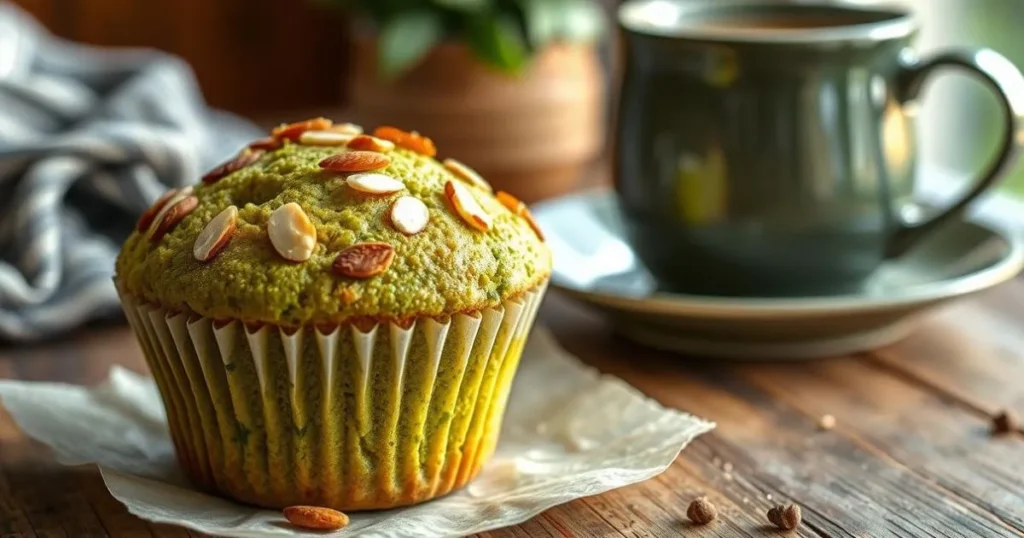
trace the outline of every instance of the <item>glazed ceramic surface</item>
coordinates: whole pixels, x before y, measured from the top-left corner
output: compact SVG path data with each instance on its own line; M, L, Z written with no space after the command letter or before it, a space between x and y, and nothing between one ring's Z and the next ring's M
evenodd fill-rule
M990 49L948 51L919 59L911 44L918 27L910 13L900 9L769 1L697 2L666 0L635 0L624 3L618 14L626 44L625 67L617 124L615 181L630 242L651 270L678 292L744 296L793 296L814 293L855 292L883 261L900 255L943 223L958 217L964 206L999 179L1016 157L1017 117L1024 112L1024 78L1009 61ZM1004 118L988 127L1002 136L994 161L977 173L972 187L946 207L918 222L903 218L903 211L911 202L915 175L914 104L926 79L948 67L972 75L994 91Z
M908 334L917 316L944 302L988 289L1017 275L1024 263L1024 246L1019 236L963 220L953 220L901 257L881 265L856 291L844 294L782 298L750 298L672 293L661 288L627 241L613 193L599 189L537 204L533 210L554 253L553 287L605 313L618 333L644 344L690 354L735 358L800 359L842 354L886 345Z

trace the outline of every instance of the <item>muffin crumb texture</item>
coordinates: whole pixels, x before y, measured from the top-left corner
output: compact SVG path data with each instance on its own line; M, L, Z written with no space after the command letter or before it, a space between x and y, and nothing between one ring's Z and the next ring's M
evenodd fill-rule
M166 194L142 215L134 234L126 241L116 265L117 279L124 290L142 300L212 318L293 326L305 324L340 324L356 318L395 319L417 316L441 316L495 306L538 285L550 274L550 254L528 210L506 194L496 199L486 182L465 165L449 159L444 164L433 157L437 150L426 136L386 127L364 136L360 127L319 118L282 126L203 176L198 184Z

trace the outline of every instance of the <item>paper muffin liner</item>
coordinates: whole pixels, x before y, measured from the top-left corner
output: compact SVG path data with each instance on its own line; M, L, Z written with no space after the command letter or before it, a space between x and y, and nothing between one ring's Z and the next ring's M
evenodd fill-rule
M196 486L243 502L271 508L308 504L351 510L385 508L421 502L447 493L471 481L494 451L514 373L546 287L547 281L517 298L504 301L500 306L452 316L444 321L422 316L408 325L379 324L365 331L354 324L340 325L325 333L323 327L307 326L292 332L269 324L259 327L170 311L142 302L120 289L122 304L156 381L168 415L170 433L180 465Z

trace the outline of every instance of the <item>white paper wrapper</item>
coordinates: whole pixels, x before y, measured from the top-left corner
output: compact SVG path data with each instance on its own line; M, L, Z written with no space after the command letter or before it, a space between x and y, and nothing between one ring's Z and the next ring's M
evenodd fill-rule
M714 425L678 411L665 409L620 380L599 375L559 349L547 332L536 329L528 342L512 391L497 451L480 475L465 488L427 503L386 511L352 513L350 526L334 533L305 533L289 526L279 512L249 507L198 492L183 478L176 463L159 394L152 380L116 367L105 384L95 387L0 381L0 400L21 427L30 436L52 447L60 461L69 464L98 463L108 489L132 513L150 521L176 524L215 535L248 537L314 535L394 538L410 536L460 536L522 522L555 505L644 480L662 472L688 442Z

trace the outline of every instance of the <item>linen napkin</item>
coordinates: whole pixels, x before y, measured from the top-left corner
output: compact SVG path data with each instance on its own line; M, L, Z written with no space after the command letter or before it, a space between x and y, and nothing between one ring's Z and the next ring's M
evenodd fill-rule
M194 183L202 171L212 167L260 134L256 128L241 120L206 108L190 68L178 58L156 51L102 49L70 43L50 35L28 15L7 1L0 0L0 340L36 340L73 327L90 319L121 311L111 279L118 246L131 230L135 218L168 188Z
M159 396L152 379L115 367L104 385L93 387L0 380L0 400L26 434L52 447L60 461L67 464L97 463L108 490L132 513L150 521L176 524L209 534L238 537L313 536L390 538L459 536L520 523L555 505L647 479L662 472L691 440L714 427L711 422L659 405L619 379L599 374L559 348L547 331L539 328L530 337L512 391L496 454L479 476L464 489L427 503L393 510L351 514L350 526L332 533L305 531L290 526L279 512L245 506L194 491L178 472Z

